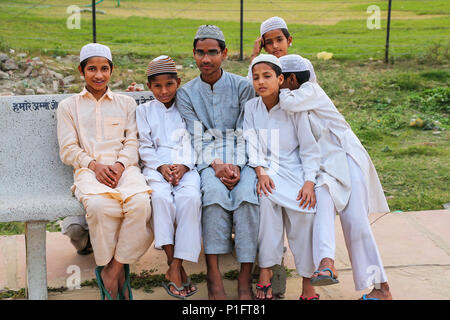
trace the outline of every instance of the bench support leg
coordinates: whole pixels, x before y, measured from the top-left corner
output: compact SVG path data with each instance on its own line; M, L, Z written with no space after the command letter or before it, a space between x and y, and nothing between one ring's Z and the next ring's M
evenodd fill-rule
M25 234L26 254L27 276L27 292L29 300L48 300L47 283L46 252L46 221L33 222L35 221L25 223Z

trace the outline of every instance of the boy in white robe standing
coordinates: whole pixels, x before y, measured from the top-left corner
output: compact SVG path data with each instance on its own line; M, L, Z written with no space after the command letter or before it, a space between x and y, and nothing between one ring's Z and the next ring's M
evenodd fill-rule
M169 56L160 56L150 62L147 69L148 87L153 93L156 99L143 104L139 105L136 111L136 118L139 135L139 152L143 168L143 173L149 186L154 190L152 197L153 218L155 234L155 248L163 248L167 256L169 268L166 274L167 283L162 283L168 294L177 298L183 299L194 294L198 290L187 275L182 265L183 259L197 263L201 248L201 207L200 178L195 166L195 154L192 147L190 136L175 104L175 96L181 80L177 75L175 62Z
M337 283L337 274L334 265L335 246L334 225L336 210L339 214L352 267L356 291L362 290L375 285L374 289L368 294L364 294L361 299L392 299L382 261L368 219L368 213L389 213L389 208L375 168L368 153L343 117L326 94L318 84L310 81L307 62L299 55L287 55L280 58L285 81L281 88L289 88L280 91L280 108L290 114L307 114L315 138L320 146L321 154L321 168L317 180L317 210L314 226L313 246L314 250L314 262L318 269L311 280L313 285L327 285Z
M296 113L292 117L281 109L278 103L279 86L284 82L279 61L275 56L263 54L254 59L252 65L253 85L259 96L248 101L245 106L244 119L244 131L248 146L249 165L254 167L258 177L257 190L260 200L260 222L258 242L260 275L256 290L256 299L272 299L271 280L272 274L271 267L281 264L284 240L284 229L286 230L289 246L294 256L297 271L303 278L303 289L299 300L318 300L319 296L311 285L310 279L314 271L312 251L312 235L315 207L315 197L314 188L320 160L320 151L311 131L306 113Z

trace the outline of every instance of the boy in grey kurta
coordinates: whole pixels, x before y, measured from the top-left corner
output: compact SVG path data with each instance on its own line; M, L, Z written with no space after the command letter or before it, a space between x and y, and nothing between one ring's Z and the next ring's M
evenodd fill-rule
M223 71L220 64L226 57L227 51L223 34L218 27L208 25L199 27L194 42L194 57L201 72L200 76L187 83L178 90L176 103L180 113L186 122L187 128L191 135L193 144L198 157L197 167L201 177L202 204L203 208L202 221L204 249L206 255L209 299L226 298L218 265L218 254L226 254L232 252L232 228L234 227L237 260L241 263L241 270L238 280L239 298L244 299L251 299L251 267L256 257L259 220L258 199L256 193L256 176L253 168L246 166L245 143L242 131L244 106L247 101L254 97L254 90L246 78Z

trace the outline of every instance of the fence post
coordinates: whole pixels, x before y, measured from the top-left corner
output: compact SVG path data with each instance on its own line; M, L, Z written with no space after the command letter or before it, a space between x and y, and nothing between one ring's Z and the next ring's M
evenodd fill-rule
M389 61L389 42L390 30L391 12L391 8L392 0L389 0L388 14L387 29L386 43L385 52L385 63L387 64Z
M95 1L97 0L92 0L92 14L93 32L93 43L96 43L96 6Z
M244 24L243 17L243 0L240 0L240 56L239 60L242 61L243 59L243 22Z

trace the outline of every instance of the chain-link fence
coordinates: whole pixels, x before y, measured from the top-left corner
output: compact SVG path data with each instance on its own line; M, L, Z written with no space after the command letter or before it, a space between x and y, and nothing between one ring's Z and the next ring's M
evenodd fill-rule
M384 59L387 32L388 0L379 1L337 0L320 1L268 0L217 0L169 0L96 0L96 41L110 46L115 53L145 55L156 55L164 53L176 57L189 55L192 51L192 41L199 24L217 24L224 32L230 53L236 58L250 56L254 41L259 34L260 23L271 16L279 16L285 19L293 38L293 45L290 51L311 57L322 51L333 53L333 57L345 59ZM92 4L91 0L70 0L12 1L0 0L0 35L1 49L11 48L60 54L69 53L78 53L82 45L93 41ZM392 16L390 36L390 55L394 57L413 56L426 53L434 48L449 50L450 2L437 0L392 0ZM241 39L241 12L243 22Z

